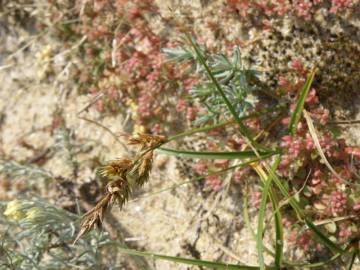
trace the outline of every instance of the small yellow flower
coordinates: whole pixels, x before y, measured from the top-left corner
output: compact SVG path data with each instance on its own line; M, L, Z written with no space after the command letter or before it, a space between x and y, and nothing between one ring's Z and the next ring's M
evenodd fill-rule
M53 51L51 46L50 45L46 45L48 46L45 46L41 52L41 58L45 60L49 59L52 55Z
M8 217L9 219L14 220L19 220L24 218L25 217L25 213L23 209L22 210L22 205L21 201L17 200L13 200L7 204L6 211L5 209L4 215Z
M38 62L41 63L43 61L48 61L51 57L53 54L53 50L51 46L49 45L48 45L44 47L43 46L42 50L36 53L36 57Z
M143 125L139 125L135 124L134 127L133 131L133 135L141 134L145 133L145 127Z
M127 100L126 105L129 106L130 112L131 110L132 119L135 120L137 119L138 115L138 106L132 99L128 99L130 100Z
M37 207L34 207L32 208L28 211L26 213L26 217L25 219L29 221L34 221L36 218L41 217L42 213L43 212L41 208Z
M137 112L138 108L138 106L135 102L131 102L130 107L131 111L133 112Z

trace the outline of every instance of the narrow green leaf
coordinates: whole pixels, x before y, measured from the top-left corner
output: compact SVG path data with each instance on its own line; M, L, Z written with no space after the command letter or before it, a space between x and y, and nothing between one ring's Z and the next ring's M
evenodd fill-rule
M135 199L130 200L130 202L137 201L141 199L156 195L166 191L173 190L181 186L198 181L205 180L206 178L207 177L216 175L220 175L231 170L237 169L238 168L242 168L246 167L255 162L259 161L259 159L255 158L239 164L220 170L212 172L208 174L197 177L187 181L182 182L178 184L173 185L173 186L158 190L159 191L150 192L149 194L145 194L145 196L142 196Z
M168 142L175 140L181 139L181 138L192 135L197 133L204 132L229 125L236 124L234 120L229 120L225 121L222 121L216 124L211 125L207 125L203 127L197 128L192 129L175 135L168 138ZM279 106L275 107L272 107L256 112L243 116L240 117L241 120L244 120L258 117L267 113L276 111L281 110L285 109L284 108L283 106Z
M318 229L316 225L311 222L310 220L306 219L305 218L305 222L308 227L315 233L319 240L331 250L334 254L336 253L340 253L342 254L346 252L336 244L333 242L324 234Z
M326 265L331 263L335 261L341 257L341 253L337 253L329 259L327 260L314 263L305 263L288 261L284 259L283 260L283 264L292 268L297 266L296 270L297 269L318 268ZM254 239L256 239L256 235L252 227L252 224L250 220L248 209L248 194L249 192L246 192L243 197L243 215L246 226L250 232ZM264 250L270 255L276 259L276 255L264 245ZM246 182L246 190L248 191L248 187L247 189L248 184Z
M283 254L283 227L281 213L280 211L276 211L278 208L279 203L276 195L270 187L269 195L272 203L272 207L274 212L275 232L276 233L275 252L275 263L276 269L281 269L282 260ZM281 155L279 155L274 164L273 168L273 172L275 175L276 170L278 167L280 163L281 159Z
M337 253L330 258L324 261L322 261L315 263L310 263L312 264L306 263L300 263L286 262L286 265L293 267L296 267L296 269L300 269L315 268L323 267L333 262L340 258L341 258L341 253ZM323 269L325 268L321 268Z
M190 158L203 159L222 159L229 160L236 159L257 158L257 155L252 151L229 152L207 152L187 151L170 149L161 147L157 149L158 152L163 154L172 155L180 157ZM264 159L269 157L275 154L279 154L277 152L265 151L261 151L259 152L260 158Z
M258 217L257 239L258 260L259 261L260 269L263 270L265 269L265 264L263 252L264 252L263 241L263 235L264 221L266 210L266 206L268 194L268 192L270 188L272 178L268 177L267 179L262 179L265 183L262 193L261 205Z
M183 48L164 48L161 50L169 59L169 60L181 62L183 61L190 60L194 57L193 56L191 52Z
M230 120L231 121L223 121L219 123L213 125L209 125L202 127L189 130L179 134L177 134L169 138L168 141L171 141L179 139L197 133L209 131L218 128L223 127L230 124L232 124L235 122Z
M264 251L270 255L275 258L275 265L277 270L278 268L278 264L281 264L282 260L283 264L291 266L295 265L295 264L289 261L284 260L282 257L283 238L284 238L283 234L283 230L281 217L280 213L275 213L276 223L275 227L276 229L276 240L279 245L277 243L275 246L276 254L264 245ZM246 226L255 240L256 242L256 237L257 237L253 229L250 219L248 208L249 208L248 203L248 197L247 195L249 192L246 192L243 197L243 215ZM274 193L270 189L269 194L271 199L273 203L273 209L278 209L277 205L278 201ZM248 185L246 182L246 190L248 191ZM297 264L301 266L305 265L309 265L307 264ZM278 261L281 263L277 263Z
M301 208L295 199L291 196L290 195L281 181L276 175L273 171L269 170L269 174L273 176L273 180L280 190L283 195L295 211L299 219L299 220L304 221L309 228L310 229L314 232L325 246L326 246L335 253L335 251L339 253L343 254L345 251L338 246L329 239L309 220L305 218Z
M271 189L271 185L273 177L269 175L265 175L259 172L259 174L262 179L264 186L262 194L261 205L258 218L257 242L258 254L260 269L263 270L265 269L265 265L263 253L264 253L263 236L264 222L266 210L267 197L269 196L273 205L273 209L277 205L277 201L274 194ZM279 218L279 210L275 214L276 238L276 251L275 256L277 269L280 269L282 253L282 236L281 217ZM275 161L271 169L274 174L281 160L280 154ZM280 228L279 225L279 220L280 222Z
M268 169L269 174L273 177L273 180L279 189L283 196L284 196L291 206L295 211L298 217L298 219L302 221L303 219L303 214L301 209L296 200L291 196L290 195L287 189L283 184L282 182L273 171L269 170Z
M310 75L308 77L300 93L299 99L297 103L294 111L291 118L289 126L290 131L293 135L296 133L297 127L301 117L307 95L308 95L310 88L314 79L315 73L315 71L312 71Z
M349 265L347 269L350 270L352 270L353 265L355 261L357 254L358 253L354 251L352 255L352 257Z
M275 214L275 220L274 218L275 224L276 237L275 250L275 264L277 268L277 269L281 269L282 260L283 254L283 226L282 221L281 214L278 210ZM273 209L276 209L278 204L276 200L276 203L273 203Z
M155 259L170 261L172 262L185 264L192 265L207 267L212 269L235 270L256 270L260 268L256 266L249 266L230 264L202 260L194 259L189 259L181 257L169 256L157 254L149 252L143 252L135 250L120 247L119 249L121 253L137 256L148 257ZM270 269L268 270L275 269L272 267L268 267L265 269Z

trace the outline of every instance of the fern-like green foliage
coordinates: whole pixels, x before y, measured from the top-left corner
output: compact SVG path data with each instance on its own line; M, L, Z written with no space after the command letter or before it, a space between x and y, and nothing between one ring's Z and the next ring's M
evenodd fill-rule
M25 178L29 181L27 182L33 182L41 180L48 181L52 180L54 178L51 172L46 171L43 169L36 166L21 164L15 161L11 160L0 160L0 172L7 175L13 179L23 178L27 177Z
M253 93L256 88L256 84L258 72L244 65L241 58L241 53L239 47L235 47L231 57L221 54L215 54L206 49L204 46L199 46L201 52L205 59L208 66L220 84L228 99L230 101L239 117L243 116L249 112L254 106L257 100ZM184 46L177 48L167 48L162 50L169 59L178 62L188 61L193 63L193 67L195 71L201 78L201 83L193 87L190 92L191 97L199 101L206 109L206 113L196 120L196 124L201 125L210 122L216 123L230 115L226 105L216 89L216 87L212 81L207 78L207 73L193 49L184 42Z
M14 269L19 270L42 269L40 270L65 269L123 269L122 265L124 261L123 256L109 256L105 254L120 254L114 250L116 247L109 237L107 233L95 231L88 234L75 245L72 244L78 231L78 227L81 219L80 215L65 210L57 206L53 199L46 200L42 198L34 197L34 193L25 192L9 202L0 202L0 270ZM34 165L24 164L11 160L0 160L0 173L11 180L26 179L28 185L37 189L44 185L49 185L54 182L57 177L52 173ZM55 138L56 144L53 148L63 154L64 162L76 171L77 167L77 158L68 128L56 130Z
M76 223L78 222L79 216L52 205L44 200L35 198L30 200L26 199L17 199L0 206L0 227L4 229L2 235L0 250L0 270L11 269L73 269L74 266L89 269L104 269L111 266L106 256L103 256L104 249L112 249L113 247L107 234L94 231L85 238L80 240L76 246L71 244L76 234ZM116 256L114 256L113 266L120 263L115 261Z

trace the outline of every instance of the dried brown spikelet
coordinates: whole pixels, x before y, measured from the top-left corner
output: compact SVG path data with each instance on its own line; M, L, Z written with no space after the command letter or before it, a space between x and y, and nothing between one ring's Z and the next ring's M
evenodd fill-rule
M81 224L81 228L74 242L74 245L80 238L80 237L91 230L96 227L101 227L102 223L103 223L104 215L107 209L113 204L117 201L120 207L120 208L125 204L129 197L131 191L128 182L125 178L120 178L119 180L110 182L106 187L106 195L97 203L95 207L85 214L85 216Z
M106 188L109 195L111 193L110 204L113 204L116 200L121 208L126 202L129 198L129 196L131 192L129 184L126 178L121 178L121 179L109 183Z
M139 168L139 175L140 177L146 174L148 174L151 169L153 158L153 151L150 151L142 157L141 162Z
M104 198L103 197L94 208L85 214L85 216L81 224L80 230L76 238L73 243L74 244L86 233L93 229L95 227L100 227L103 221L103 217L106 210L109 204L110 199L111 195L107 194Z
M152 167L153 157L153 151L150 151L145 154L139 158L138 162L136 163L130 173L129 173L134 180L135 178L135 183L140 186L141 186L148 181L150 173Z
M111 162L99 169L101 175L110 179L116 179L120 177L123 177L126 172L131 168L132 164L132 159L123 158L122 159L118 159Z
M166 137L158 135L143 134L139 134L135 136L129 138L128 143L131 145L140 145L142 150L154 148L166 142Z
M133 159L125 158L118 159L110 162L99 170L100 174L112 181L107 184L105 196L99 201L95 207L86 214L81 224L81 228L74 242L76 243L80 237L94 228L95 226L100 227L102 224L104 215L107 209L117 201L121 209L121 207L126 203L130 195L131 191L129 180L134 180L132 185L137 186L141 186L148 181L153 161L153 150L167 141L167 140L164 136L160 136L145 134L141 134L137 136L129 138L129 145L140 145L141 149Z

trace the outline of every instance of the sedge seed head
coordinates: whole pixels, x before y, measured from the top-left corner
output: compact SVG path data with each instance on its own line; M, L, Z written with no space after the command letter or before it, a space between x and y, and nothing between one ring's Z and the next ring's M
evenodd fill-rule
M102 176L107 178L116 180L116 179L120 178L128 171L132 164L132 159L123 158L112 161L106 165L101 168L100 169L100 173Z

